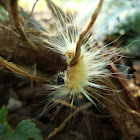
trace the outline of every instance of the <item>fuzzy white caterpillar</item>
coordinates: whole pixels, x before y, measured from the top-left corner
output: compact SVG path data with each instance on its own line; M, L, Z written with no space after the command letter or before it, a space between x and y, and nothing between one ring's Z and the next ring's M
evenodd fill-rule
M83 101L86 96L87 101L88 100L96 106L96 104L93 100L92 98L94 98L99 102L94 96L94 94L95 94L106 99L97 89L112 90L107 87L108 86L98 84L97 81L99 81L103 78L107 77L111 75L110 71L106 68L112 63L111 59L115 56L113 55L119 54L119 50L115 49L108 50L105 46L99 47L94 44L93 45L94 40L94 36L90 34L89 30L92 26L100 10L103 0L100 0L99 4L92 17L91 20L84 30L82 30L83 26L84 25L79 26L79 24L74 17L69 17L69 18L64 15L61 15L60 11L58 10L56 15L60 15L56 18L61 18L61 22L59 25L56 20L56 29L60 35L58 36L60 37L52 37L46 36L48 37L43 40L48 44L50 44L52 50L62 55L66 60L68 65L66 70L63 72L59 73L57 77L57 81L55 85L46 85L46 89L49 90L53 90L49 95L49 97L47 103L45 107L48 110L56 106L60 100L63 101L70 103L72 106L76 101L79 105ZM69 25L70 24L75 25L71 27ZM69 24L67 22L69 21ZM93 22L92 24L90 23Z

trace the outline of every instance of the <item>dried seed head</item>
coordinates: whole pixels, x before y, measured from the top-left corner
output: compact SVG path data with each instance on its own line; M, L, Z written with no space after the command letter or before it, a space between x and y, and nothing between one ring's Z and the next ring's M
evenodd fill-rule
M119 54L119 50L115 49L109 49L111 50L106 49L106 46L102 46L100 47L96 46L94 42L94 38L93 34L90 33L90 29L94 23L100 10L103 0L100 0L98 5L89 23L85 29L75 22L76 21L76 17L72 16L65 18L63 18L67 16L61 16L61 12L60 14L59 12L59 18L62 17L61 22L64 22L59 24L56 21L56 28L59 34L59 36L53 37L48 37L44 39L44 41L52 46L52 50L56 52L61 54L66 60L68 64L67 70L66 70L58 75L56 85L46 85L47 90L51 89L51 91L54 90L54 91L50 93L49 97L50 97L45 107L48 109L50 109L56 105L61 100L73 104L74 102L83 103L84 98L78 98L80 97L84 97L91 102L96 106L96 105L92 98L94 98L98 101L99 100L95 98L94 94L95 94L105 99L107 98L103 96L98 89L110 90L111 91L107 86L98 84L98 82L96 82L102 79L111 75L110 71L106 67L112 63L112 59L114 55ZM70 23L73 25L70 29L69 25ZM68 21L70 22L68 25ZM58 8L57 11L59 11Z

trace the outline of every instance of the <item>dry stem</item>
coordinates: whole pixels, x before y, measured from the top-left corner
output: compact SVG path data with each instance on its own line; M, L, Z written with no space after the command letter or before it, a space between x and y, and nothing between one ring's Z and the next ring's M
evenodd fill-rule
M54 102L59 103L73 109L77 109L77 107L69 103L62 100L60 100L56 99L58 100L53 100Z
M18 34L11 29L1 24L0 23L0 28L5 29L13 33L16 37L20 37Z
M56 135L56 133L60 132L65 126L68 121L75 115L80 111L87 108L91 106L91 103L86 103L86 104L77 109L71 114L60 124L58 128L54 128L56 129L51 133L50 133L46 139L47 140L48 140L55 135Z
M21 38L19 38L18 42L11 53L7 58L7 61L9 61L14 53L17 47L20 42ZM4 67L0 67L0 72L3 68Z
M114 66L116 65L110 65L112 72L113 70L113 75L118 78L116 79L119 84L123 87L124 92L127 96L130 101L137 112L138 111L140 114L140 109L139 108L130 95L130 91L128 89L128 85L127 81L125 81L119 78L121 77L121 76L114 73L118 73L118 69ZM123 76L124 76L124 75L123 74Z
M71 67L76 64L78 59L80 56L81 52L81 48L82 42L85 36L91 28L95 22L98 15L102 6L103 0L100 0L97 7L94 12L87 26L81 33L77 42L76 47L76 52L74 57L71 61L69 65Z
M34 9L36 5L39 0L36 0L36 1L33 6L31 11L28 17L28 21L30 19L33 13Z
M14 63L10 62L9 62L0 56L0 65L9 69L15 73L19 74L26 77L33 79L36 81L41 81L52 80L48 78L43 78L34 76L29 72L25 70L23 70L25 69L21 67L21 68L15 65Z
M14 22L14 24L17 30L18 30L23 41L27 43L33 50L38 51L39 49L35 44L28 39L22 27L19 15L18 7L18 3L17 0L10 0L10 3L11 13L8 14L11 14L12 18Z

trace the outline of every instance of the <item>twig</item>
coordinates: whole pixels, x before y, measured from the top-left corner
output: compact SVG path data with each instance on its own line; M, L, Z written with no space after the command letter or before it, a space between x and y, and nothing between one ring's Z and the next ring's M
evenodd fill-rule
M21 40L21 38L19 38L19 39L13 50L9 56L8 55L7 61L9 61L14 53Z
M34 51L38 51L39 49L34 43L29 40L24 32L24 31L22 27L19 15L18 7L18 3L17 0L10 0L10 4L11 12L8 14L11 14L12 18L13 18L14 24L17 30L18 30L23 41L27 43Z
M81 33L77 42L76 47L76 52L74 57L70 62L69 66L71 67L76 64L78 59L80 56L81 52L81 48L82 42L85 36L91 28L95 22L98 15L102 6L103 0L100 0L97 6L97 7L94 12L87 26Z
M31 11L28 17L28 21L30 19L33 13L34 9L36 5L39 0L36 0L36 1L33 6Z
M70 104L71 103L66 102L62 100L60 100L56 99L58 100L53 100L54 102L59 103L72 109L76 110L78 107ZM83 114L92 115L94 114L85 110L86 111L82 112Z
M134 101L131 97L128 89L127 90L126 81L124 82L125 81L121 81L123 80L118 77L120 76L114 73L118 73L118 71L116 67L114 67L116 66L112 64L111 66L110 64L110 67L112 71L114 76L117 77L116 79L118 83L121 83L119 84L123 87L124 91L125 95L126 94L133 106L137 112L140 112L140 110L136 103Z
M89 107L93 104L89 103L86 103L86 104L77 109L71 114L60 124L58 128L55 128L55 130L47 136L46 140L48 140L55 135L56 135L56 133L60 132L65 126L68 121L75 115L80 111Z
M17 37L19 37L19 35L11 29L5 26L0 24L0 27L3 29L5 29L11 32Z
M35 2L29 15L27 15L22 8L22 12L25 14L26 14L27 18L24 26L24 29L26 29L28 25L28 22L30 22L30 19L33 14L33 12L37 3L39 0L35 0L37 1Z
M69 103L59 99L60 100L56 99L58 100L53 100L54 102L62 104L68 107L73 109L77 109L77 107L73 105L72 105Z
M24 70L24 68L16 66L14 63L10 62L9 62L0 56L0 65L9 69L15 73L16 73L23 76L33 79L36 81L44 81L51 80L53 79L39 77L35 76L34 76L29 72L26 70Z
M19 39L13 50L9 56L8 56L6 60L9 61L14 53L17 47L21 40L21 38L19 38ZM2 67L4 66L0 67L0 71L4 68Z

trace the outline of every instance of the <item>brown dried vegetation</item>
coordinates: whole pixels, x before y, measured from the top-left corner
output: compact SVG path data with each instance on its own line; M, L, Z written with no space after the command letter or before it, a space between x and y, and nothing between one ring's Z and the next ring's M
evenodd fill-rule
M44 45L50 45L48 44L39 43L34 41L41 35L41 31L36 30L28 26L19 6L17 0L0 0L0 5L2 5L8 13L9 19L5 24L0 23L0 66L1 64L0 73L1 77L0 88L0 105L7 104L11 96L11 88L14 92L14 96L16 95L18 99L23 102L23 108L13 109L9 115L9 122L14 126L15 122L12 120L13 114L15 114L15 118L18 119L23 116L21 119L31 118L36 116L38 112L42 110L42 105L34 106L32 105L39 102L43 96L49 93L46 93L42 96L38 94L45 91L42 87L42 83L48 83L48 80L52 80L52 75L61 70L65 70L67 65L63 58L59 55L44 47ZM87 109L86 113L89 119L90 129L91 127L91 132L89 132L84 122L84 118L80 113L75 119L74 124L68 121L76 114L82 110L76 107L63 102L64 106L64 110L60 111L52 122L50 126L43 131L43 130L47 125L52 118L51 113L48 112L41 117L43 118L36 121L38 126L42 132L44 139L49 139L53 136L56 135L55 139L89 139L105 140L114 139L118 140L120 139L131 140L135 140L140 138L140 121L139 96L133 96L138 95L139 87L134 84L133 88L129 85L133 83L133 82L127 79L127 77L120 75L113 75L119 78L111 78L111 77L102 80L102 84L104 84L114 89L121 90L121 92L110 96L106 95L108 99L115 103L113 104L101 98L97 97L106 107L100 110L111 117L107 117L100 113L90 104L86 104L82 107ZM111 65L109 69L110 69L115 73L119 71L114 65ZM51 11L53 16L55 16L50 4L51 0L46 0ZM70 115L66 116L67 113L65 113L70 107L73 111ZM28 16L29 21L32 16L33 11ZM76 60L72 60L71 66L75 64ZM97 17L93 14L92 22L94 23L93 19ZM66 128L64 132L61 130L65 127ZM62 14L63 11L59 8ZM18 113L12 113L16 111ZM31 36L34 35L34 38ZM53 131L52 133L49 131Z

